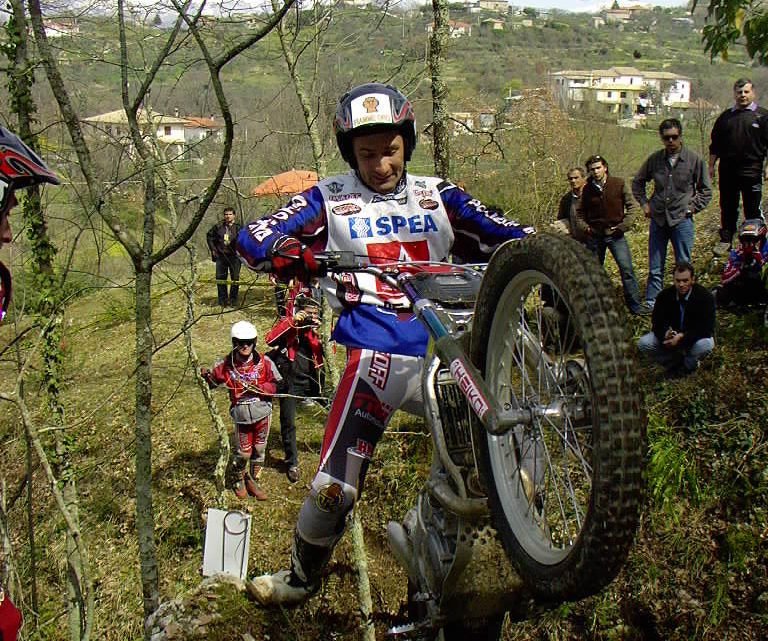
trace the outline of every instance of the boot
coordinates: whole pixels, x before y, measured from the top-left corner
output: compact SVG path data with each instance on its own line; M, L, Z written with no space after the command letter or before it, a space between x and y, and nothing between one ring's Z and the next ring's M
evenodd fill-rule
M261 466L251 462L250 467L250 472L245 477L245 486L248 494L254 497L259 501L263 501L267 500L267 494L259 485L257 481L261 474L262 468Z
M247 498L249 493L246 484L246 471L244 468L239 474L238 480L236 482L233 489L234 493L237 498L242 499Z
M283 570L271 575L263 575L255 578L247 583L247 588L250 594L263 606L295 606L300 604L319 589L321 576L331 558L333 547L327 547L314 545L307 542L295 531L293 540L290 570Z

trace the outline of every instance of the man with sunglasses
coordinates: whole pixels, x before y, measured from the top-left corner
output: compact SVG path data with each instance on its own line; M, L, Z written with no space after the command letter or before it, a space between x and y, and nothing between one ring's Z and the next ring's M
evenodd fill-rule
M6 244L13 242L9 221L10 211L18 204L15 193L17 189L27 188L35 184L48 183L58 185L60 181L41 159L22 141L15 134L0 126L0 249ZM11 274L6 266L0 261L0 323L4 317L11 299Z
M723 112L714 123L711 135L709 166L710 178L714 179L715 165L718 164L721 217L720 241L714 248L715 255L723 255L727 253L737 228L740 198L743 206L745 220L762 218L761 205L763 179L768 177L768 166L764 166L768 148L768 110L757 105L753 84L748 78L739 78L733 86L734 105Z
M632 193L650 222L648 249L649 265L645 297L647 305L652 306L663 285L667 246L671 242L676 263L690 263L694 239L693 215L706 207L713 195L706 164L693 150L683 146L682 125L679 120L671 118L664 121L658 126L663 148L655 152L645 161L632 181ZM653 183L653 192L650 198L645 194L648 183Z

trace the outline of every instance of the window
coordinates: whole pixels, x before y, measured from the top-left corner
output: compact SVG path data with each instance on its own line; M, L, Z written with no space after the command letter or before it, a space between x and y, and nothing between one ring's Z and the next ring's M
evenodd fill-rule
M167 125L165 126L164 127L164 135L167 136L171 136L171 126Z
M621 93L620 91L620 98L625 98L627 97L627 93L626 91L622 91Z
M613 97L612 96L612 91L607 91L606 97L609 98Z

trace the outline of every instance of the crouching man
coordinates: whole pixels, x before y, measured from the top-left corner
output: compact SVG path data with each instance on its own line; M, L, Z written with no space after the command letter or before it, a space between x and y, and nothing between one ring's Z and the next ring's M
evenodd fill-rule
M674 285L662 290L657 297L652 314L652 330L639 339L638 346L640 351L665 367L668 377L682 377L692 374L698 367L700 360L710 354L714 347L715 313L715 302L711 293L701 285L696 284L693 265L686 262L680 262L674 268Z

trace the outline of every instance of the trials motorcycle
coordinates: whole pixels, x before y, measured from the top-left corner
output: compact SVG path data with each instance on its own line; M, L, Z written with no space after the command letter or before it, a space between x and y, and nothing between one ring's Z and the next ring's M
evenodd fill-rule
M326 252L316 256L331 278L354 272L374 275L380 283L404 294L432 338L421 379L426 421L433 443L433 458L428 481L402 522L388 524L389 545L408 576L408 623L391 629L389 634L401 639L499 640L505 613L523 618L531 603L545 607L594 594L614 579L624 563L638 524L644 484L645 428L628 336L612 285L601 266L581 244L560 236L541 234L503 244L485 266L442 263L366 263L347 252Z

